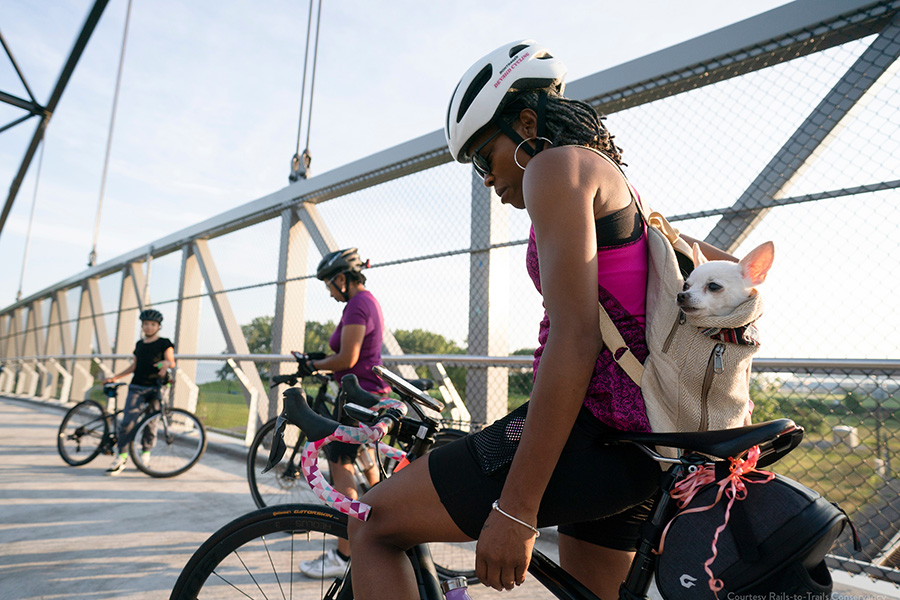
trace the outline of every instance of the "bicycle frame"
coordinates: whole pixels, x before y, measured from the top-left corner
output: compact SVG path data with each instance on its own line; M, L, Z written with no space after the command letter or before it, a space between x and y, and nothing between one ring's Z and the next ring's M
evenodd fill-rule
M658 462L671 465L661 476L658 494L649 519L642 530L637 552L619 594L620 600L639 600L647 597L656 562L655 553L666 525L678 509L670 493L678 482L701 466L713 462L706 454L722 459L743 456L753 448L757 451L753 463L760 457L765 457L758 466L770 464L792 450L802 439L803 430L787 419L732 430L698 433L653 434L620 432L611 434L607 443L633 443ZM353 443L377 442L389 432L415 431L417 422L420 432L412 434L414 440L439 424L416 407L420 395L404 387L391 385L421 417L421 422L404 418L407 406L387 398L372 409L387 408L381 415L369 410L371 424L366 424L366 409L354 409L354 416L364 423L358 427L344 426L314 413L298 390L285 391L285 410L279 418L281 429L289 421L302 429L310 440L302 456L304 473L315 493L326 503L347 516L366 520L371 509L363 502L350 500L332 490L318 473L316 459L320 447L334 440ZM529 572L549 591L560 600L597 600L596 596L561 567L538 550L533 550ZM439 591L432 593L438 580L426 548L416 547L414 564L422 598L440 600L442 596ZM688 450L681 458L666 458L653 449L657 445ZM330 598L348 597L342 591L346 584L336 579ZM281 448L273 447L269 465L277 464L285 449L282 441ZM419 556L422 562L416 565Z

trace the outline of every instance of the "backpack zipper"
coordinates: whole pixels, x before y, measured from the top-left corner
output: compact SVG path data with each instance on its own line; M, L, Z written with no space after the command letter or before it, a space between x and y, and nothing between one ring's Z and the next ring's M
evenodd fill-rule
M699 431L704 431L708 430L708 396L712 383L713 378L715 374L721 374L724 370L724 361L725 345L722 343L717 343L714 347L712 352L709 358L701 392L701 412L700 427Z
M667 352L672 342L676 332L678 326L685 323L686 317L683 311L679 310L678 317L672 327L663 345L662 350L663 354Z

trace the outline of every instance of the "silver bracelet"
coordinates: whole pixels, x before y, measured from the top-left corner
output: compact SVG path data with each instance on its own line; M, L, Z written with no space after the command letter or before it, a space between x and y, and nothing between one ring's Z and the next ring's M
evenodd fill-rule
M497 511L502 515L524 526L532 531L535 535L535 537L540 537L540 531L535 527L509 514L502 510L499 506L499 499L494 501L492 505L492 509Z

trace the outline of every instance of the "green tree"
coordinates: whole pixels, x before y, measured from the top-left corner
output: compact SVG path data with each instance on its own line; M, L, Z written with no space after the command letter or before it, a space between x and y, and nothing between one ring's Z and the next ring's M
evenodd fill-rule
M439 334L420 329L409 330L394 330L394 335L403 352L407 354L464 354L464 350L453 341L447 339ZM465 367L447 366L447 373L460 395L464 397L465 391ZM431 378L426 366L421 366L416 368L417 375L422 378Z
M510 369L508 377L509 395L523 395L526 399L530 396L533 386L533 372L529 369L524 372L517 369ZM514 351L511 355L520 356L533 356L535 349L531 349L526 348Z

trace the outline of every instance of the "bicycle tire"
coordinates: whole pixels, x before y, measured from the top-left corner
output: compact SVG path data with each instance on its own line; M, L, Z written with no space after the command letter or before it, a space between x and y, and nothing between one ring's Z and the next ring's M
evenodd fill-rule
M474 570L475 562L475 549L477 541L459 543L445 542L434 542L428 543L435 569L441 578L448 579L459 577L465 577L471 582L478 581ZM445 429L436 434L432 450L467 435L464 431L453 429Z
M57 442L57 449L62 459L71 466L81 466L90 462L98 456L109 433L109 425L106 413L98 402L91 400L84 400L69 410L64 417L58 431Z
M262 508L239 517L221 528L205 541L189 560L176 582L169 600L191 600L243 598L322 598L332 585L339 585L333 598L348 600L353 597L348 576L338 578L340 582L327 579L313 580L296 573L298 562L317 557L322 551L336 546L337 538L347 538L347 517L330 507L307 504L290 504Z
M152 477L159 478L173 477L185 472L197 463L205 451L207 443L206 431L201 421L187 410L165 407L165 420L162 411L154 411L143 418L137 427L133 438L129 444L129 453L134 464L139 470ZM141 445L146 429L156 424L157 430L157 438L148 458L144 457Z
M247 476L251 495L256 506L260 508L274 505L318 502L303 475L299 462L300 454L306 442L306 435L294 425L288 424L283 435L288 449L279 464L267 473L261 473L267 463L277 420L273 419L264 424L257 433L249 449L246 462Z

